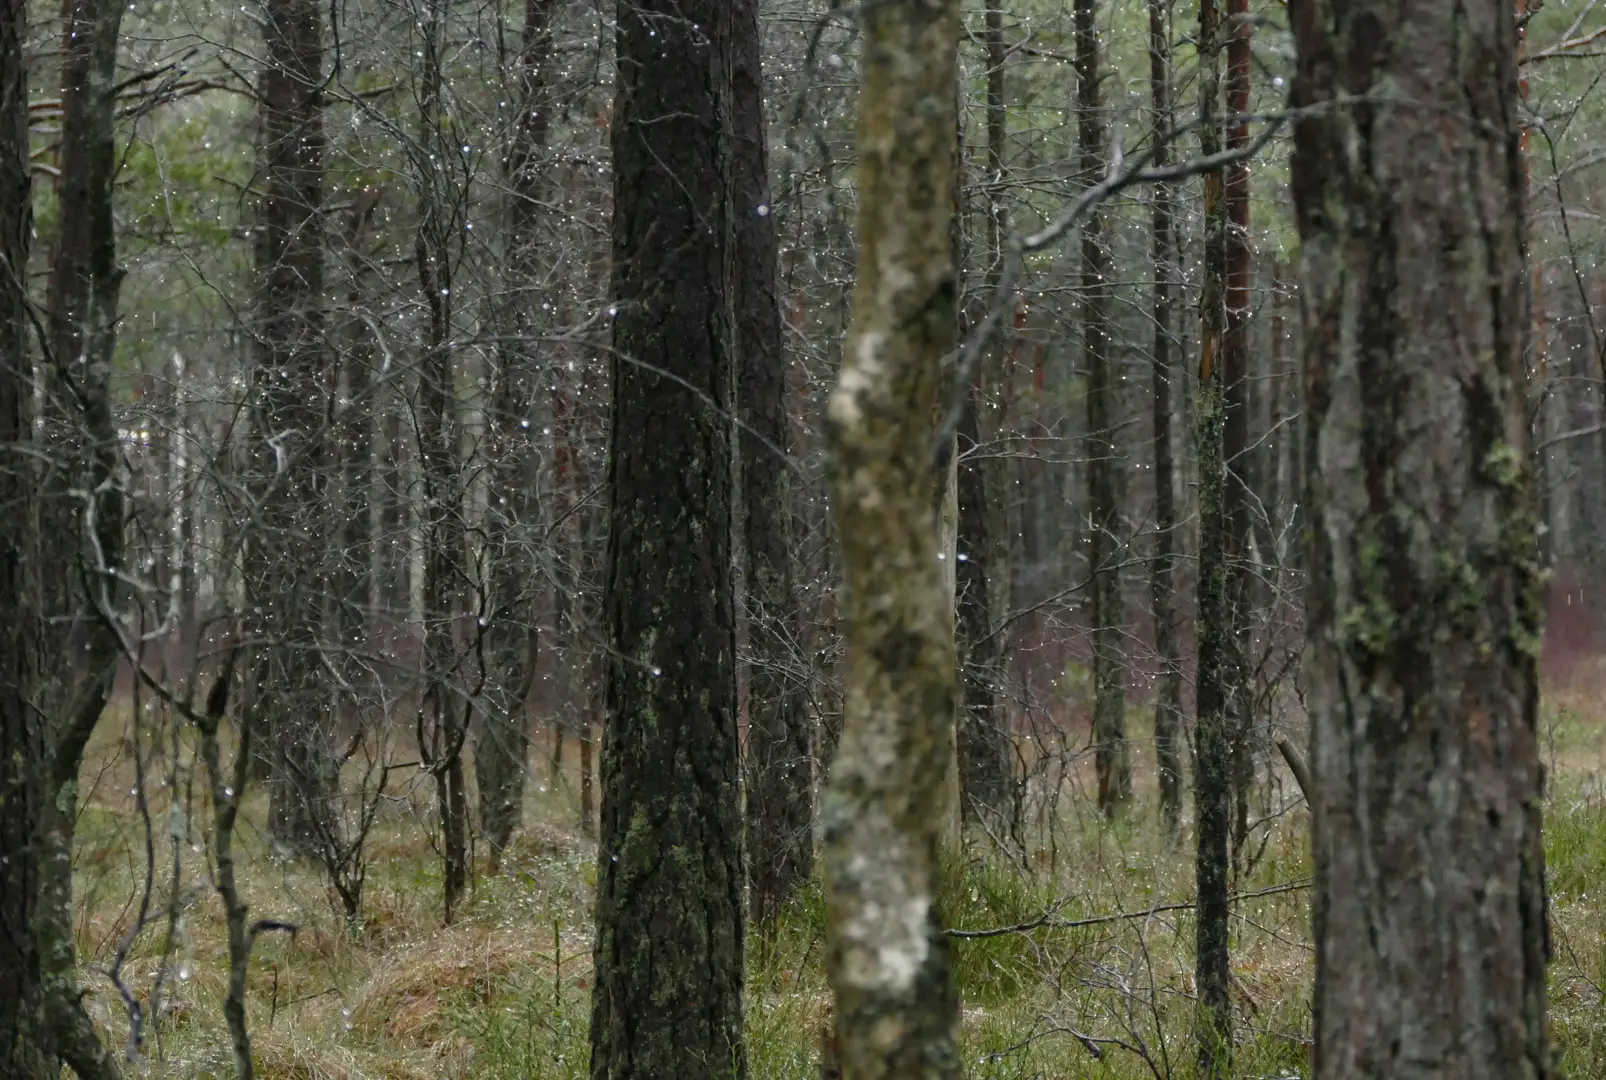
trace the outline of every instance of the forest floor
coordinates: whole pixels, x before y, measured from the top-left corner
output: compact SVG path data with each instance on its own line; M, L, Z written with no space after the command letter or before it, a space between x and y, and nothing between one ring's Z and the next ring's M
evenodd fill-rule
M273 857L261 831L262 796L248 797L241 832L241 889L254 917L295 922L300 932L260 936L250 967L248 1011L259 1075L269 1080L580 1078L587 1076L593 858L579 830L575 784L537 759L523 834L495 876L480 864L471 897L455 926L441 927L439 860L430 840L429 787L404 788L386 805L371 835L362 929L350 934L320 870ZM1059 921L1118 919L954 942L964 1010L963 1047L968 1076L980 1078L1189 1077L1193 933L1191 835L1174 847L1156 826L1145 784L1130 820L1107 826L1076 792L1061 801L1042 843L1017 861L976 851L952 867L944 901L948 924L965 930L1011 926L1050 914ZM1547 687L1543 729L1550 780L1546 825L1553 936L1550 1019L1566 1076L1581 1080L1606 1073L1606 660L1574 666L1563 684ZM221 1006L227 988L221 903L208 886L203 835L155 795L149 805L156 864L150 923L132 942L122 971L147 1011L145 1043L129 1075L168 1078L232 1077L233 1069ZM1246 1078L1307 1076L1310 980L1308 815L1288 797L1256 832L1257 857L1234 887L1247 897L1234 904L1233 972L1238 1039L1235 1074ZM147 825L136 804L128 743L109 722L91 751L76 853L79 943L88 1002L109 1043L127 1042L128 1016L105 972L136 922L145 877ZM764 1080L813 1080L828 997L823 975L823 910L816 893L803 897L770 940L751 937L747 1029L750 1076ZM176 923L166 916L175 856L180 867ZM1134 766L1146 777L1153 759L1140 749ZM166 764L147 770L156 789Z

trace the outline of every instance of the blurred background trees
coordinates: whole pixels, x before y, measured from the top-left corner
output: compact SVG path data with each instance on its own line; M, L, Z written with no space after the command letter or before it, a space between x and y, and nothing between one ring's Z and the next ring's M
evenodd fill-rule
M7 620L2 764L6 921L32 919L42 868L25 859L93 727L141 772L123 809L175 850L170 880L103 939L95 964L179 921L184 858L213 858L194 743L203 700L227 662L235 665L218 732L229 748L252 726L242 825L266 865L313 878L350 934L377 933L398 829L423 837L431 922L457 922L553 837L620 856L638 812L661 830L644 867L691 846L745 885L756 937L782 951L787 915L818 910L815 817L844 730L845 552L832 485L828 396L842 371L859 259L861 12L820 1L766 0L688 9L501 0L144 1L101 7L9 4L0 29L0 395ZM952 548L940 545L955 640L952 769L963 827L955 875L1036 896L1100 851L1095 886L1176 865L1201 875L1197 990L1220 1016L1247 1015L1227 953L1230 894L1302 877L1298 795L1270 748L1307 732L1302 655L1311 439L1299 372L1304 339L1286 108L1296 46L1282 5L1121 0L1059 4L960 4L953 95L953 189L943 210L954 292L930 421ZM1606 341L1602 329L1598 13L1573 1L1522 14L1529 324L1521 377L1550 593L1547 672L1582 670L1599 645L1594 592L1606 567ZM644 190L621 144L639 130L646 157L694 153L677 104L632 114L621 69L647 79L669 50L697 105L700 177L677 195ZM694 741L708 764L652 790ZM1064 219L1100 183L1108 194Z

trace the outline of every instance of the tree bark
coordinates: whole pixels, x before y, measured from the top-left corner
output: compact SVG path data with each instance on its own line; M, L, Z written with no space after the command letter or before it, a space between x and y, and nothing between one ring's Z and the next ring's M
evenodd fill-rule
M1231 1072L1232 1022L1229 992L1229 859L1232 723L1232 691L1237 679L1231 527L1228 517L1227 466L1223 446L1226 406L1223 344L1227 217L1221 168L1204 173L1204 245L1199 306L1201 345L1195 420L1199 478L1200 553L1198 574L1195 791L1197 916L1195 976L1198 996L1195 1026L1196 1071L1201 1080L1224 1080ZM1215 0L1199 0L1200 153L1205 157L1221 151L1220 80L1221 14Z
M838 1048L845 1074L860 1080L958 1077L958 1001L937 909L938 870L957 694L951 603L933 521L933 430L941 362L955 340L958 278L949 232L954 207L958 3L897 0L864 9L863 78L859 102L859 262L851 328L827 420L833 451L833 491L843 565L847 658L843 729L823 809L828 911L828 971L835 998Z
M72 845L79 803L78 776L85 747L105 707L121 650L114 623L123 551L124 493L118 437L109 394L121 273L117 264L111 199L117 167L114 114L117 47L123 6L98 0L74 0L65 6L58 239L51 260L45 364L41 367L43 413L34 416L26 289L29 206L23 11L9 10L0 31L0 174L6 201L0 221L0 445L7 449L4 551L4 643L0 645L0 743L0 823L6 858L0 861L0 908L6 915L0 982L0 1066L20 1080L54 1078L65 1063L83 1080L114 1080L120 1073L82 1006L72 912ZM37 457L15 453L29 443Z
M330 832L334 778L327 703L316 678L323 572L319 539L326 527L323 429L327 415L323 304L324 269L322 192L325 142L322 129L322 45L320 8L314 0L273 0L264 7L265 62L257 92L262 130L262 196L255 230L258 279L254 435L260 519L247 547L245 585L270 657L261 696L270 793L269 825L273 839L297 854L315 855Z
M0 1074L30 1080L48 1077L55 1054L42 1011L44 986L38 940L28 931L39 900L39 853L34 837L45 796L39 765L45 758L45 732L37 712L28 705L38 642L37 582L32 580L37 538L33 504L36 469L23 452L33 436L33 365L26 285L32 229L25 44L28 38L27 0L6 0L0 7L0 455L0 505L8 508L0 518L0 852L0 925L18 930L0 934Z
M1151 205L1152 257L1155 277L1151 305L1154 328L1152 351L1152 412L1156 542L1151 574L1151 593L1158 673L1154 721L1161 818L1173 838L1180 834L1183 786L1183 711L1181 657L1177 639L1177 608L1174 582L1178 526L1172 446L1172 393L1177 263L1175 225L1176 188L1172 183L1156 184ZM1168 133L1173 125L1169 4L1164 0L1149 0L1150 85L1154 132ZM1161 142L1154 156L1155 169L1170 165L1170 145Z
M1407 8L1368 0L1304 0L1290 9L1298 59L1295 106L1332 106L1300 117L1291 176L1302 246L1305 386L1309 412L1309 639L1305 663L1312 727L1316 1076L1321 1078L1544 1077L1552 1073L1545 1026L1546 907L1540 826L1542 771L1536 726L1542 589L1525 410L1525 345L1531 327L1525 266L1526 212L1519 135L1516 40L1510 0L1423 0Z
M1225 323L1222 341L1223 447L1226 557L1229 563L1228 626L1234 649L1233 681L1228 691L1233 782L1232 854L1235 864L1240 860L1248 835L1251 797L1256 776L1257 734L1252 712L1253 692L1247 671L1248 615L1254 573L1250 564L1251 500L1249 481L1251 475L1249 351L1253 254L1250 242L1250 177L1247 159L1228 165L1225 178L1227 226L1225 237ZM1247 115L1250 99L1252 25L1248 20L1248 0L1228 0L1227 43L1226 107L1231 120L1226 125L1225 150L1240 150L1249 143Z
M1131 796L1130 758L1125 721L1126 629L1120 566L1124 547L1120 511L1122 486L1117 442L1118 385L1110 356L1114 291L1105 215L1096 209L1081 226L1082 351L1087 374L1087 432L1092 641L1094 696L1093 735L1099 809L1112 818ZM1076 68L1078 83L1078 144L1084 183L1098 183L1106 165L1108 130L1100 84L1102 80L1096 0L1075 0Z
M965 706L958 733L958 764L962 814L967 821L981 820L991 829L1015 824L1015 797L1008 732L998 702L1003 656L1003 633L996 620L1007 594L1008 540L998 535L1003 522L996 462L979 456L984 438L982 418L985 384L979 384L970 391L958 433L959 548L956 565L958 631ZM1007 129L1005 66L1008 59L999 2L990 0L985 13L987 72L987 294L999 286L1007 218L1001 197ZM985 367L997 373L1003 353L1000 346Z
M591 1073L596 1080L667 1077L740 1079L746 1072L742 1025L744 931L739 756L730 519L732 493L730 423L733 376L727 295L726 130L728 6L719 0L648 0L618 9L616 96L611 124L614 171L614 307L609 529L605 577L607 723L604 730Z
M734 337L739 366L737 390L747 594L748 646L752 657L747 692L749 766L747 820L751 898L755 920L768 925L810 874L813 861L812 809L813 775L804 681L795 672L801 629L791 535L790 437L786 407L787 371L777 296L777 241L769 189L758 0L734 0L731 6L731 89L732 137L730 150L731 292Z
M431 0L421 25L418 86L419 142L429 153L416 155L420 193L414 260L427 321L420 364L416 412L422 500L424 679L420 715L420 752L436 785L441 836L444 923L451 924L467 884L467 796L462 757L475 692L459 674L464 666L459 654L470 646L458 629L465 610L463 509L466 495L458 451L456 380L450 338L453 316L453 244L461 229L461 178L453 174L449 163L458 159L446 130L443 55L446 44L445 0Z

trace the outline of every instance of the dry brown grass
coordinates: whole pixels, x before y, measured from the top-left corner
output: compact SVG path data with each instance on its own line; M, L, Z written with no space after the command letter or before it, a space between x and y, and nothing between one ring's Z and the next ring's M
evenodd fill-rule
M287 919L301 931L260 938L249 974L248 1014L261 1074L267 1080L437 1080L583 1077L590 977L590 844L576 831L576 793L560 782L556 791L532 784L526 826L495 877L481 872L460 924L441 928L439 870L428 832L428 790L406 791L375 827L362 928L350 934L317 869L273 858L260 832L260 794L248 798L241 836L241 888L255 917ZM1142 918L1072 930L1048 930L957 944L955 954L965 996L965 1053L970 1076L989 1078L1084 1076L1113 1079L1191 1076L1192 921L1188 911L1159 911ZM1546 686L1545 733L1553 785L1548 823L1556 953L1551 1001L1556 1037L1573 1078L1606 1078L1606 708L1606 657L1577 656ZM1010 860L974 858L952 869L945 904L951 924L969 928L1011 924L1052 909L1065 919L1150 910L1192 894L1191 847L1172 848L1143 814L1109 827L1075 794L1081 774L1073 773L1054 830L1034 833L1027 873ZM153 1017L152 1036L131 1076L180 1080L233 1075L223 1021L225 938L219 903L207 886L200 808L195 806L181 855L179 919L170 943L164 914L135 941L125 971ZM80 944L90 1007L114 1045L126 1038L127 1020L107 980L99 973L132 925L144 864L144 828L133 801L125 715L105 723L92 748L77 854ZM1242 1077L1306 1075L1311 959L1307 892L1291 891L1244 901L1235 907L1234 972ZM814 1077L818 1032L829 1005L822 974L822 913L811 894L751 969L748 1016L751 1076L768 1080ZM1238 886L1249 891L1308 876L1305 810L1285 791L1265 804L1258 859ZM158 865L155 911L165 912L172 855L165 760L150 770Z

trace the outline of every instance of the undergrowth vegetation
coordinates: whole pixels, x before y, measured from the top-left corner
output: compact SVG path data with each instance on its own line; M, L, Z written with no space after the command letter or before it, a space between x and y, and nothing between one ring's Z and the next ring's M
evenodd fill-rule
M577 831L574 793L562 785L532 792L523 833L495 876L482 863L462 919L441 927L439 859L432 846L427 788L397 793L374 828L362 925L350 930L317 868L275 858L261 832L261 795L249 800L240 835L242 887L253 917L293 922L298 932L260 936L250 970L248 1010L260 1075L270 1080L428 1080L454 1078L579 1080L589 1074L591 844ZM974 846L948 866L943 904L948 926L964 932L1032 927L952 942L962 998L967 1075L978 1078L1171 1078L1192 1076L1192 836L1173 845L1148 814L1107 825L1080 799L1067 799L1050 843L1008 855ZM1553 940L1551 1020L1565 1076L1606 1078L1606 741L1589 692L1562 689L1545 706L1550 783L1546 826ZM208 887L201 811L191 821L154 794L147 802L156 859L151 918L130 943L121 973L145 1014L145 1041L128 1072L133 1077L196 1078L233 1076L221 1005L226 992L225 931L218 899ZM1265 807L1235 883L1233 984L1238 1040L1234 1074L1247 1078L1308 1076L1310 984L1308 817L1302 803L1288 795ZM76 852L79 942L89 1003L112 1046L128 1041L128 1015L106 972L136 922L146 869L146 824L135 799L125 742L112 730L91 755ZM816 887L801 896L770 933L750 932L747 1027L750 1076L767 1080L816 1078L829 998L823 974L825 908Z

